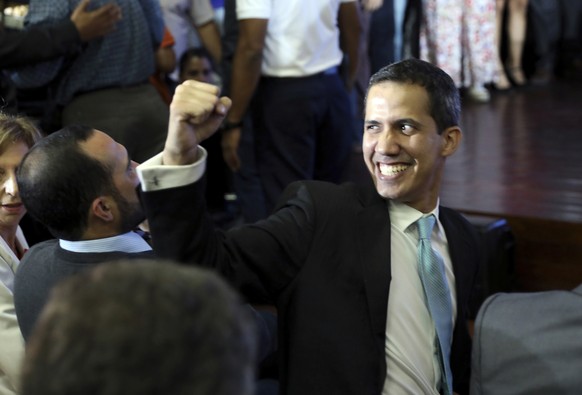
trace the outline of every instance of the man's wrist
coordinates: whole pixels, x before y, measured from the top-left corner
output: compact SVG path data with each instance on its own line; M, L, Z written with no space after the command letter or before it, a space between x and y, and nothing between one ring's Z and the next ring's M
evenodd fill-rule
M161 153L149 159L137 167L137 173L141 183L141 188L144 192L181 187L196 182L203 177L205 169L207 154L203 147L198 147L198 160L193 164L181 166L169 165L164 164L162 158L163 154Z
M243 125L243 120L235 122L227 120L225 120L222 124L219 129L221 132L225 132L233 129L237 129L242 127Z

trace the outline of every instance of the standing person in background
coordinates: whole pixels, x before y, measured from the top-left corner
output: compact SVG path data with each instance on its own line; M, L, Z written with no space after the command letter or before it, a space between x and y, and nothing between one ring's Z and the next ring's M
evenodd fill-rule
M394 46L394 61L396 62L402 60L404 56L404 49L405 45L404 38L404 32L406 16L406 12L408 5L408 0L394 0L394 17L395 21Z
M14 288L14 278L22 257L29 248L27 241L19 225L26 211L20 199L19 191L16 181L16 170L25 154L41 137L41 133L31 121L23 117L7 115L0 113L0 351L0 394L6 395L18 393L21 362L24 351L24 345L14 308L13 294Z
M121 18L121 9L113 3L106 4L94 10L88 11L89 0L82 0L73 11L69 18L65 18L57 24L49 26L33 26L21 31L0 28L0 69L13 68L50 59L77 50L82 43L98 38L114 30L117 23Z
M362 30L360 43L358 69L357 76L351 96L353 103L354 117L357 125L354 129L354 136L353 151L361 152L361 141L363 130L363 101L370 76L388 64L401 60L403 56L403 26L407 2L406 0L360 0L361 6L359 13Z
M370 13L369 24L368 53L370 58L371 74L373 74L386 65L402 59L403 55L403 26L407 4L407 0L361 0L364 10Z
M563 25L561 43L559 50L560 54L560 59L558 69L561 76L575 80L582 80L582 3L576 0L560 0L563 18Z
M368 53L370 61L371 74L373 74L389 63L393 63L395 59L394 39L395 27L394 0L361 0L365 10L370 12L368 46Z
M214 10L215 14L215 19L217 23L222 37L222 35L224 31L224 26L225 0L211 0L211 4Z
M257 168L252 119L248 110L244 113L241 131L241 137L238 145L237 154L244 165L232 175L233 189L237 197L236 204L243 222L255 222L266 217L268 214L265 202L265 196ZM239 35L239 24L236 11L236 0L224 0L224 18L222 42L223 56L221 64L222 76L222 91L224 95L231 97L233 62Z
M522 57L526 36L527 12L528 0L496 0L496 38L498 47L497 60L497 77L495 80L495 87L501 90L511 88L511 81L517 86L525 85L526 81L522 66ZM506 5L508 8L508 15L506 27L508 43L508 54L505 68L500 53L504 27L504 12ZM551 28L559 30L559 26L552 26ZM550 28L549 25L543 28Z
M353 86L350 95L354 124L352 136L352 152L357 153L361 152L361 142L363 134L363 120L365 95L371 73L371 69L369 52L370 26L371 15L382 0L359 0L357 10L361 29L361 33L358 48L358 66Z
M94 125L125 145L134 159L138 161L144 160L162 149L166 133L169 110L155 89L148 80L155 70L155 53L163 40L164 24L158 0L116 0L124 17L116 26L115 30L102 39L89 42L78 55L72 58L63 58L16 70L10 75L18 88L30 88L45 86L50 83L55 85L54 108L62 108L62 125L81 124ZM79 0L31 0L25 22L26 26L53 24L70 15ZM90 5L99 6L105 0L94 0ZM43 130L49 134L55 130Z
M0 69L10 68L21 67L58 57L67 54L74 53L79 50L82 43L98 38L112 31L121 17L121 10L117 5L110 3L91 11L86 10L90 0L82 0L69 17L51 26L34 26L21 31L4 29L0 26ZM16 93L8 77L0 70L0 106L4 111L19 112L15 97Z
M567 22L570 18L575 21L578 20L578 24L582 23L582 17L577 17L576 8L571 6L567 7L559 1L553 0L530 0L528 3L528 22L534 37L534 44L536 60L534 72L530 81L534 84L539 85L543 85L548 83L554 79L558 63L558 56L559 50L566 47L566 42L562 41L566 37ZM578 57L582 50L581 41L579 39L578 52ZM574 28L578 35L582 34L582 28Z
M496 40L495 4L490 0L422 0L422 17L420 27L420 58L435 64L447 72L453 79L458 88L467 88L467 95L473 100L479 102L486 102L490 100L490 94L484 85L494 80L497 64L498 50Z
M166 104L170 106L173 90L175 89L174 84L170 84L169 77L169 73L173 72L177 64L177 60L173 48L175 41L172 35L168 29L164 27L164 34L162 42L157 50L155 54L155 60L156 68L154 74L149 79L156 89Z
M184 52L189 48L193 46L203 46L211 55L215 63L219 65L222 55L220 30L215 20L215 15L210 0L160 0L160 4L163 12L164 21L175 39L174 51L177 60L181 59ZM177 67L170 77L177 83L179 82L179 69ZM195 32L200 42L193 45L190 38Z
M353 119L348 93L355 79L358 62L359 20L355 0L297 0L282 2L237 0L236 10L239 23L238 41L233 64L231 92L233 107L222 129L222 143L224 158L231 170L236 172L243 166L238 155L242 123L248 109L251 113L254 135L254 150L258 173L265 195L266 212L270 212L282 190L291 182L300 179L319 179L337 182L341 180L349 157L353 129ZM347 57L347 68L345 80L339 75L343 57L342 48Z

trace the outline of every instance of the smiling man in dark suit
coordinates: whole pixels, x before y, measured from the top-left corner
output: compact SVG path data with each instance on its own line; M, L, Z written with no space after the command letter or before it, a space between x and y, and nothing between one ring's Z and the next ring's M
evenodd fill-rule
M179 86L172 107L173 113L164 152L138 167L143 193L142 199L150 224L155 248L162 257L195 262L218 269L244 292L265 287L278 309L281 394L435 394L468 393L471 344L466 324L469 296L475 282L479 255L478 239L474 229L460 214L439 205L439 192L446 159L455 152L461 140L459 95L451 78L441 70L427 62L411 59L384 68L372 77L367 96L363 154L375 186L338 185L315 181L292 183L283 194L276 210L268 219L225 232L214 231L204 207L203 175L206 152L197 145L218 128L231 104L215 87L191 81ZM421 280L421 260L417 256L418 233L416 222L426 217L436 222L428 240L445 285L440 296L449 304L443 318L451 340L438 345L435 315L429 307L433 297ZM175 243L156 246L156 235L170 232Z

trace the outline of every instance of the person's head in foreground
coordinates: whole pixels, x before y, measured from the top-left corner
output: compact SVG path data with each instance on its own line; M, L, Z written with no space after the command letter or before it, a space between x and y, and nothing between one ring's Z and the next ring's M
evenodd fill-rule
M436 205L443 171L446 158L455 152L461 140L461 130L459 126L460 110L459 92L451 78L443 71L430 63L416 59L409 59L386 66L371 77L366 100L363 152L365 162L372 177L378 192L382 197L402 202L422 212L431 211Z
M22 199L30 215L48 228L56 238L74 241L110 237L129 232L145 219L136 191L139 181L135 169L137 163L133 162L124 146L118 143L105 133L86 126L75 125L65 127L41 140L25 156L17 173L17 181L20 188Z
M133 260L105 264L67 279L56 287L28 343L22 377L22 395L178 395L249 395L253 393L256 342L255 329L247 311L242 308L238 295L215 274L205 270L162 261Z

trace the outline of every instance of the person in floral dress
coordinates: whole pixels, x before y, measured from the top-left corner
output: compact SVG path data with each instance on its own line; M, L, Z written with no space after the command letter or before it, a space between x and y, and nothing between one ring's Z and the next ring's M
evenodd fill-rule
M496 39L496 5L494 1L488 0L422 0L423 9L420 30L420 58L430 62L446 71L453 79L458 88L467 88L468 96L477 101L485 102L489 100L490 96L484 85L495 80L497 69L497 59L498 49Z

